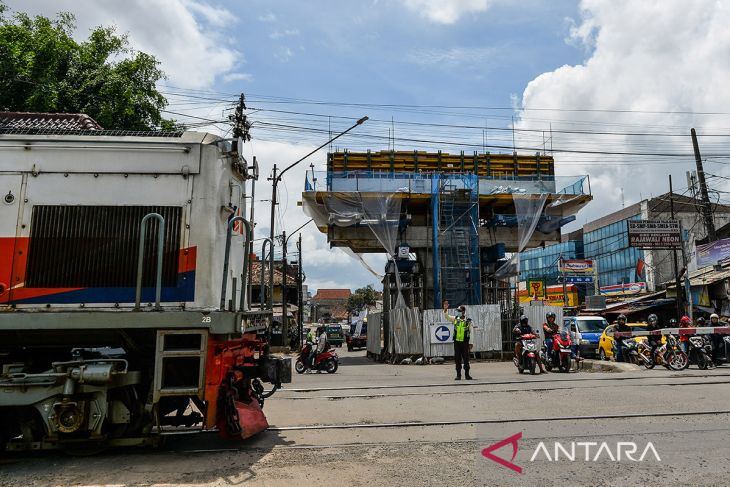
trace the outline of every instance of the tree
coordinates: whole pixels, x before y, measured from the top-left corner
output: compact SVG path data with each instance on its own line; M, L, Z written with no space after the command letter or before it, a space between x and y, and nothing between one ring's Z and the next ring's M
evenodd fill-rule
M131 50L126 35L117 35L114 27L99 27L93 30L87 40L79 43L72 38L75 27L75 19L71 13L59 13L55 19L40 16L32 17L19 12L9 17L5 15L7 8L0 0L0 110L43 112L86 113L107 129L146 130L174 128L174 121L162 119L161 112L167 104L165 97L156 90L156 83L165 77L155 56Z
M375 306L377 298L377 293L371 285L355 290L355 292L348 297L347 306L347 310L350 312L359 312L367 306Z

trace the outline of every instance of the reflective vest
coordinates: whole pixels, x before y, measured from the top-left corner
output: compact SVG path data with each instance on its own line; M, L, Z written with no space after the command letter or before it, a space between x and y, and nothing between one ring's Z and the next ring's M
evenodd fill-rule
M468 330L468 326L465 319L457 318L454 321L454 331L455 335L454 340L458 342L464 342Z

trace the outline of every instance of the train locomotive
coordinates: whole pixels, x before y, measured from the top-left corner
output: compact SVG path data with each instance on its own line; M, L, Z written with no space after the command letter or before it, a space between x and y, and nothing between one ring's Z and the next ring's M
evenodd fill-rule
M246 220L246 180L254 175L233 141L198 132L156 133L40 129L0 131L0 451L57 449L88 453L111 446L157 444L168 434L179 431L216 430L228 438L246 438L267 428L263 401L292 378L290 361L270 355L265 337L272 316L269 310L250 311L246 270L252 223Z

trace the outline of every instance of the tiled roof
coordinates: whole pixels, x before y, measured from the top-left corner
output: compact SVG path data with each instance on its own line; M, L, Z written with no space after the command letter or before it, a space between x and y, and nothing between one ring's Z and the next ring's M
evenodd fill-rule
M255 287L260 285L260 280L262 261L254 261L252 264L252 285ZM287 287L296 287L297 271L296 267L291 266L288 268ZM274 272L274 285L279 287L282 283L283 274L282 270L275 267ZM264 282L267 286L269 282L269 276L268 265L264 270Z
M90 130L95 131L104 129L95 120L85 114L59 113L8 112L0 112L0 127L8 129L59 130Z
M316 301L317 300L347 300L351 294L350 289L318 289L317 294L312 298Z

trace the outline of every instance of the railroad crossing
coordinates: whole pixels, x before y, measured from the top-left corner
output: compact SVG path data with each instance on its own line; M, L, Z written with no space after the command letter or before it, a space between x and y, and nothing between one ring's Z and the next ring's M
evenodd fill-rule
M509 363L481 362L472 365L475 382L454 383L452 365L403 366L372 363L360 352L342 352L342 366L336 375L318 374L297 376L266 406L270 430L243 443L222 443L214 433L172 435L161 450L121 450L90 458L75 458L52 452L43 463L30 455L15 458L0 469L0 485L90 484L165 485L296 485L326 482L335 485L444 485L525 484L546 478L567 480L566 485L608 484L633 486L651 478L653 483L694 485L697 479L716 485L725 483L725 466L730 459L727 437L730 414L730 368L724 365L712 371L700 371L694 366L678 374L661 369L648 370L627 364L613 365L614 371L523 376ZM589 451L590 461L584 461L582 446L574 462L554 461L553 443L558 443L569 452L571 443L605 443L615 458L617 442L635 442L642 450L650 441L662 461L650 456L642 462L611 461L607 449L593 462L598 446ZM517 453L511 462L522 469L520 474L482 456L480 451L521 432ZM512 452L509 446L493 450L495 456L510 461ZM542 452L530 461L540 442L549 446L550 462Z

